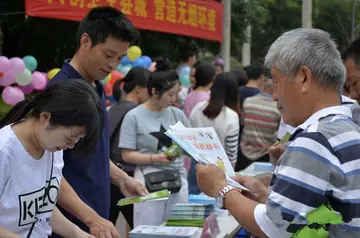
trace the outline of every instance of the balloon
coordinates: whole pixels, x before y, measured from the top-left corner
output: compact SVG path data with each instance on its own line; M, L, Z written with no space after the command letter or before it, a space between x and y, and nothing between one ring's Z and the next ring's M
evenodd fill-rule
M8 86L6 87L5 87L2 93L2 97L3 101L9 105L15 105L19 102L25 99L24 94L21 89L20 89L16 87Z
M127 54L128 58L132 61L136 60L137 58L141 57L142 53L141 49L139 48L141 47L136 46L132 46L128 49Z
M146 65L145 66L145 62L141 57L139 58L138 58L132 62L132 66L135 67L139 66L140 67L145 67Z
M111 74L110 73L107 77L102 80L101 81L102 84L104 85L109 82L110 78L111 78Z
M190 86L190 77L188 76L181 76L179 80L181 85L185 86L187 86L185 87Z
M121 72L125 77L126 75L130 70L132 67L131 65L125 65L127 66L122 66L120 70L120 74Z
M107 83L108 84L104 84L104 88L106 96L108 96L112 95L112 89L113 89L111 85Z
M38 63L35 57L28 55L29 56L25 56L23 59L24 62L27 69L28 68L31 72L33 71L37 68L38 64Z
M152 62L150 66L149 65L148 69L150 72L154 72L156 70L156 66L157 62Z
M125 66L126 65L131 64L131 61L128 56L125 56L121 59L120 64L121 65Z
M145 55L141 57L143 59L145 66L143 67L147 68L151 66L152 62L151 58L149 56L145 56Z
M4 56L0 56L0 72L7 72L10 68L10 63L8 58Z
M41 72L35 71L34 71L32 75L32 79L31 84L33 85L34 89L41 90L45 88L47 84L47 80Z
M25 63L24 62L21 58L17 57L14 57L9 60L10 66L10 72L14 75L20 74L24 72L25 67Z
M188 76L188 77L190 76L191 68L187 66L186 66L182 68L179 73L179 77L181 78L183 76Z
M20 86L19 84L18 88L20 88L24 94L29 94L33 92L34 88L31 82L30 84L29 84L25 86Z
M113 96L111 94L109 97L109 101L112 103L116 103L117 102Z
M116 70L114 70L113 72L112 70L111 76L111 80L113 80L115 82L123 78L124 77L122 73Z
M4 73L2 77L0 79L0 86L8 86L14 83L15 83L15 77L9 72L5 73Z
M45 72L41 72L47 80L48 80L48 74Z
M25 86L31 83L32 79L32 75L30 70L26 68L25 68L24 72L20 74L15 75L16 83L22 86Z
M222 64L223 65L224 64L224 60L222 58L218 58L213 62L217 64Z
M56 77L56 74L62 69L58 68L53 68L55 69L50 70L47 74L48 79L51 80L55 75Z

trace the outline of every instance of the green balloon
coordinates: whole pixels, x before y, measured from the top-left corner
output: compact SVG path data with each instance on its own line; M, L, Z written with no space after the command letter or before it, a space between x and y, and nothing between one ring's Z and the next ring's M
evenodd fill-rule
M189 76L185 75L186 76L181 76L179 80L181 85L185 86L187 86L185 87L190 86L190 80Z
M28 68L31 72L33 71L37 68L38 64L37 59L36 61L35 57L28 55L30 56L25 56L23 59L24 62L27 69Z
M25 68L24 72L20 74L15 75L16 83L22 86L25 86L30 84L32 80L32 75L29 69L27 68Z

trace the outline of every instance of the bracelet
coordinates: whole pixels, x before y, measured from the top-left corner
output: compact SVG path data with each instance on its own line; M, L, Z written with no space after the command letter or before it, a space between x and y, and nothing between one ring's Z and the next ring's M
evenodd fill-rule
M152 158L152 154L150 154L150 164L154 164L154 162Z

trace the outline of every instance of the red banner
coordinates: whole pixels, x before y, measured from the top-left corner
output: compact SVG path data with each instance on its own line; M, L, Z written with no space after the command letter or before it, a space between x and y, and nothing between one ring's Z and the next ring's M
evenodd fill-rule
M205 0L25 0L26 15L30 16L79 21L84 17L91 8L102 5L106 5L114 7L120 10L129 17L136 28L155 31L177 34L217 41L222 41L222 29L223 5L215 1Z

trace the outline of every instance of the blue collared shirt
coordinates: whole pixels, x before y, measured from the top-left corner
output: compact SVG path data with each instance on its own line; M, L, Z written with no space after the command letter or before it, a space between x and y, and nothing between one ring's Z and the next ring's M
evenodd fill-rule
M108 114L106 110L106 98L103 86L100 82L96 81L96 88L101 99L101 108L104 110L105 114L104 128L100 139L97 145L97 149L95 154L85 157L81 157L72 153L72 150L64 150L64 162L63 175L79 196L83 201L97 212L103 218L108 219L110 206L110 185L109 156L109 123ZM58 83L66 80L77 79L85 79L69 64L70 60L69 59L64 61L62 69L49 83L50 84ZM73 222L80 226L83 230L88 230L86 226L79 221L74 217L60 208L64 215Z

